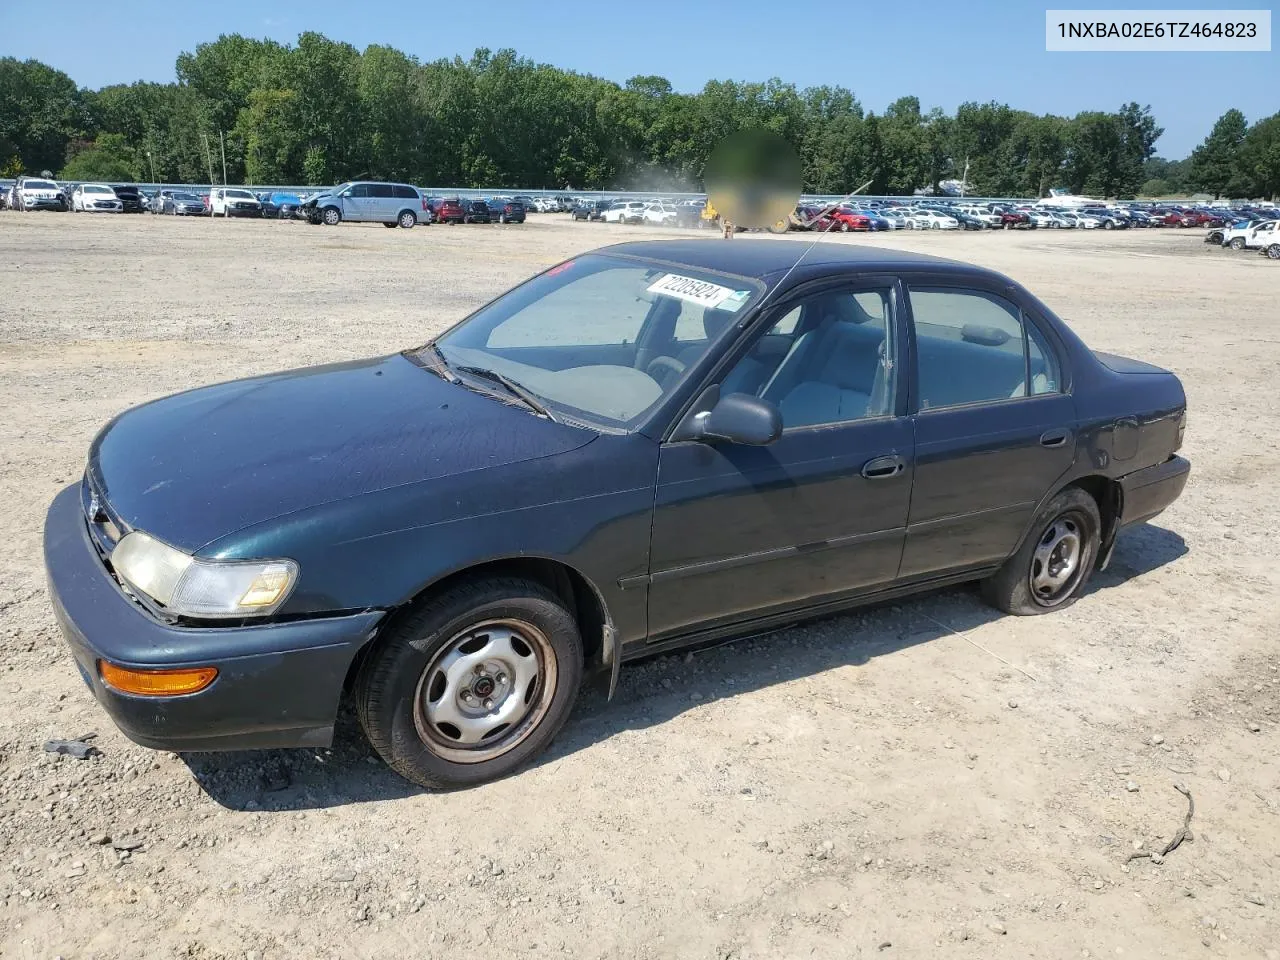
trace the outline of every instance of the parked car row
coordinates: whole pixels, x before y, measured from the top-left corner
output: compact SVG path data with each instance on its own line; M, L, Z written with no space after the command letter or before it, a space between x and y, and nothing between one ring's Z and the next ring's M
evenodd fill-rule
M167 187L148 192L131 185L114 186L106 183L59 183L52 180L23 177L0 194L0 206L27 211L44 209L77 212L138 213L149 211L156 215L238 217L305 220L314 224L335 226L343 222L380 222L389 227L411 228L420 223L524 223L529 206L522 197L496 196L489 198L429 197L413 185L375 181L353 181L311 194L276 191L256 193L246 187L214 186L206 192Z

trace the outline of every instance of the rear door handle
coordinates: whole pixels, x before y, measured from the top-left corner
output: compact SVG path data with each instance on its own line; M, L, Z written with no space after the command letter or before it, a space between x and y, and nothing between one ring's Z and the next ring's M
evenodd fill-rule
M900 456L890 455L875 458L867 462L861 470L861 475L867 479L885 479L899 476L905 469L905 462Z
M1058 448L1064 446L1071 436L1071 430L1059 428L1047 431L1041 435L1039 443L1043 446L1050 448Z

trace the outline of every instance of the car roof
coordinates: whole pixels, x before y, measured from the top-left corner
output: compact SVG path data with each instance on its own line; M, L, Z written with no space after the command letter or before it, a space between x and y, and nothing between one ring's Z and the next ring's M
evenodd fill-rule
M965 271L992 276L991 271L958 261L892 249L832 242L828 244L779 239L762 239L730 244L716 239L688 239L684 240L658 240L625 242L601 248L599 252L685 264L692 267L766 280L791 269L802 255L806 275L858 270L875 271L943 269L948 272Z

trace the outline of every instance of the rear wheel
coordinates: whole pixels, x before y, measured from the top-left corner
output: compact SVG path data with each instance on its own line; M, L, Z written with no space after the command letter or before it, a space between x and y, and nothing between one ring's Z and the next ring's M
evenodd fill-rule
M417 221L416 215L412 211L406 210L400 213L398 219L398 224L401 228L410 229L416 225Z
M1275 260L1280 260L1280 243L1273 243L1266 247L1265 253L1268 258Z
M428 788L469 786L506 776L542 752L568 720L582 675L582 643L576 622L557 597L540 583L517 578L499 578L466 582L422 603L380 640L363 665L355 686L358 717L373 747L392 768L411 781Z
M1097 559L1100 541L1101 520L1097 504L1087 492L1075 487L1060 492L1037 515L1031 534L1016 553L992 576L982 583L983 595L989 603L1007 613L1018 615L1038 615L1066 607L1075 602L1093 570Z

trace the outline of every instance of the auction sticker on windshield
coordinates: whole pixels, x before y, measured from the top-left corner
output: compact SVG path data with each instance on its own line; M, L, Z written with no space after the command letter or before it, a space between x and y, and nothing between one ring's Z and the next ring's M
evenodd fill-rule
M718 307L733 298L735 311L750 292L739 291L706 281L671 273L662 276L647 288L647 292L669 296L697 304L709 309Z

